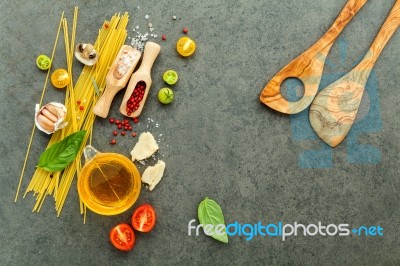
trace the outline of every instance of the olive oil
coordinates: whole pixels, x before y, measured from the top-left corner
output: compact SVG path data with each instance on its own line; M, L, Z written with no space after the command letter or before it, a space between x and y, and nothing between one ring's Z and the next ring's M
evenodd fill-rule
M78 181L78 191L82 200L89 209L100 214L107 215L112 215L120 213L128 209L136 200L139 195L141 187L140 175L134 164L127 157L113 153L97 153L92 159L87 162L83 168Z
M130 174L128 170L122 165L115 161L103 162L99 160L95 159L94 163L89 168L90 173L88 183L88 187L89 195L92 199L100 204L107 206L115 206L123 204L129 196L131 191L133 191L133 180L129 178Z

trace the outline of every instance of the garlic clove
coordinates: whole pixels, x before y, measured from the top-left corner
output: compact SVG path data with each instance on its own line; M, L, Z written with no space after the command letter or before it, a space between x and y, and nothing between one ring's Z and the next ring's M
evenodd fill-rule
M86 65L91 66L95 64L98 60L99 56L93 45L88 43L87 44L83 43L78 43L75 48L75 57L82 63Z
M49 120L53 123L57 122L58 118L57 117L57 113L55 113L55 114L49 111L48 109L44 108L43 108L40 115L43 116Z
M39 130L43 131L47 134L51 134L64 127L68 124L65 120L66 116L67 109L62 103L52 102L45 105L40 108L38 104L36 105L35 118L35 123Z
M43 114L39 114L37 117L37 120L41 127L47 131L51 132L54 131L54 122L52 121L44 115Z
M63 107L57 107L57 106L52 104L48 104L47 106L46 104L46 109L50 111L50 112L58 117L64 117L66 112L64 111Z

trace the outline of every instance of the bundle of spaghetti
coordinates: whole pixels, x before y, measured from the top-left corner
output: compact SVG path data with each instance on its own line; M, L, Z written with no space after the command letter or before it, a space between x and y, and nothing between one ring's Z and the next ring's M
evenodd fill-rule
M70 104L69 97L74 103L74 91L73 86L72 67L73 55L72 57L75 36L76 32L76 27L78 11L78 7L75 7L74 12L74 17L71 44L69 42L68 25L66 17L62 19L62 23L64 35L64 42L66 54L67 64L67 70L70 77L70 81L68 85L67 85L65 101L65 106L71 111L67 113L66 121L69 121L73 131L77 131L77 125L75 119L71 119L76 116L75 111ZM58 183L59 185L60 172L50 173L43 171L38 171L44 178L32 180L31 184L32 184L34 188L36 184L41 190L34 190L37 200L35 205L32 211L38 211L40 210L45 198L45 195L51 195L53 191L56 198ZM66 131L62 130L54 134L50 140L48 147L57 142L63 139L66 135ZM24 196L24 198L28 191L28 189Z
M70 124L60 131L53 134L49 142L48 147L60 141L65 137L79 130L87 130L83 143L87 143L88 140L92 138L93 125L95 120L95 116L92 111L93 108L105 87L106 76L113 61L121 47L125 42L127 35L126 29L129 19L128 12L123 15L115 14L110 20L103 23L94 46L99 55L99 61L93 66L84 66L82 71L75 85L68 85L65 101L68 110L66 119ZM39 168L37 168L26 191L25 195L29 192L33 191L36 198L36 203L32 211L39 211L47 195L53 195L56 203L55 206L58 216L60 215L74 177L80 174L81 168L81 158L83 151L82 146L77 157L63 172L50 173ZM73 43L75 39L76 18L74 15L74 24L72 32L71 45L66 45L66 52L68 71L72 77ZM64 35L65 43L68 44L68 29L66 21L64 23ZM86 208L80 200L80 213L85 215ZM76 104L78 99L81 101L82 109Z
M41 97L38 105L42 105L48 82L51 68L55 53L61 28L62 23L64 16L64 12L62 12L57 32L51 56L49 68L47 71L47 73L46 77L42 91ZM33 139L35 134L36 128L35 124L33 124L27 150L21 172L14 201L16 202L17 201L22 182L24 175L30 152L30 147L31 149Z

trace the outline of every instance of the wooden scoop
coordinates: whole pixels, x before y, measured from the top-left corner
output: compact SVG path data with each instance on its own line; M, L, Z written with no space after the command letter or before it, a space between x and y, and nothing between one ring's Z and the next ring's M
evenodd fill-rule
M323 71L326 58L334 42L340 33L355 15L368 0L349 0L329 30L315 44L302 54L291 62L276 74L270 81L263 90L260 96L260 101L271 108L283 113L290 114L298 113L305 109L312 101L316 95ZM297 78L301 80L304 86L304 94L303 98L296 102L288 102L283 96L280 91L282 82L288 78Z
M399 26L400 24L400 0L396 0L395 4L393 8L367 53L359 64L351 71L340 79L319 92L310 108L309 116L311 125L320 138L325 142L332 147L336 147L346 136L353 124L362 98L363 93L371 71L379 56L383 49Z
M120 113L126 116L133 117L138 117L141 113L143 109L146 99L152 83L151 74L151 69L160 51L160 45L152 42L147 42L144 49L143 59L141 65L137 71L133 74L129 83L123 99L122 103L120 107ZM138 83L144 84L145 89L144 94L141 99L139 103L139 107L131 113L128 113L127 108L127 103L131 96L135 88Z
M131 46L127 45L123 45L111 66L109 72L106 77L106 88L103 94L94 107L93 112L98 116L105 118L107 117L113 99L118 91L125 87L128 82L131 75L139 60L141 56L140 52Z

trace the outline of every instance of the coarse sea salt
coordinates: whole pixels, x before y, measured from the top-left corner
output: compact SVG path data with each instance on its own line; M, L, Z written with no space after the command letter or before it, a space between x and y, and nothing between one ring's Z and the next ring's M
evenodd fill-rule
M153 26L152 22L148 22L147 25L150 32L151 33L147 32L143 34L139 32L140 25L136 25L132 30L134 32L135 36L129 36L130 44L138 50L142 52L143 52L145 44L150 38L156 38L159 36L156 34L152 33L155 29ZM143 17L147 20L151 17L148 13ZM139 5L138 7L137 5L137 9L140 9Z

